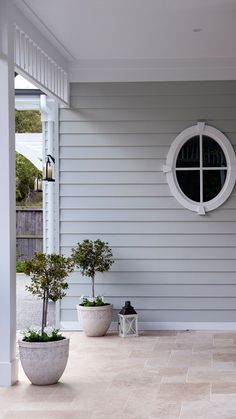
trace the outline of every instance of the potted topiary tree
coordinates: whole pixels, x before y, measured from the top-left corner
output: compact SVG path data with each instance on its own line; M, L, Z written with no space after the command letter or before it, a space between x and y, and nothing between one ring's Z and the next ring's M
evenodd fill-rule
M83 297L81 303L77 307L78 318L82 321L83 329L87 336L104 336L109 328L112 318L112 304L105 303L101 296L95 296L95 277L97 272L104 272L108 271L114 262L111 249L106 242L105 242L98 239L94 241L90 240L85 240L81 243L78 243L76 247L72 249L72 258L83 276L91 277L92 289L92 296L89 298Z
M22 339L19 340L19 353L23 369L32 384L41 385L47 385L56 383L60 378L63 373L67 363L69 350L69 339L62 336L59 329L51 328L47 327L48 302L51 300L55 302L63 298L68 285L65 279L69 273L74 270L74 263L72 259L58 254L47 254L38 252L29 260L25 261L23 268L23 272L27 275L31 276L31 284L25 288L34 295L42 300L42 322L40 327L32 327L24 331Z

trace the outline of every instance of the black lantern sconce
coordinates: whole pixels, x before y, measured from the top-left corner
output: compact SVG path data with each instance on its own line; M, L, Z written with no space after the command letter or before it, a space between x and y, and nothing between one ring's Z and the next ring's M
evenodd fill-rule
M55 180L53 177L53 166L55 163L55 159L49 153L46 157L46 161L43 167L43 179L41 180L51 182L55 182Z
M35 179L34 184L34 191L37 192L41 192L43 191L42 178L41 176L37 176Z

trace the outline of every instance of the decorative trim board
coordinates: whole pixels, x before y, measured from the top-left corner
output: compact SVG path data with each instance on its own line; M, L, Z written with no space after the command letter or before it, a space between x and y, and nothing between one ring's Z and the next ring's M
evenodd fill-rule
M236 331L236 322L176 322L139 322L139 330L199 330L216 330L216 331L224 330L231 331L229 330ZM81 331L82 329L78 322L71 322L61 322L61 329L67 331ZM117 322L112 322L111 326L109 330L112 331L117 331L118 329Z
M47 92L57 98L65 104L69 104L69 94L68 75L66 71L53 59L27 34L15 23L14 41L15 45L15 63L16 69L27 78L28 76L31 82L40 87L45 88Z

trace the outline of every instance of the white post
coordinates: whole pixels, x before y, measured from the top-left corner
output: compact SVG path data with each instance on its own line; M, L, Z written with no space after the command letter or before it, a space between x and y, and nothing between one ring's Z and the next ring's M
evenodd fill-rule
M15 116L14 105L14 53L13 22L12 18L13 12L13 4L12 0L1 0L0 5L0 114L0 166L1 192L0 229L1 234L0 249L0 334L1 338L0 351L0 386L10 386L17 381L17 363L15 354L16 340L16 280L15 261L16 245L15 222L15 139L14 120Z
M55 149L54 147L55 133L56 105L53 99L49 99L46 95L41 95L40 100L41 118L43 126L43 162L47 154L49 154L55 157ZM44 218L44 252L51 253L55 252L54 216L55 202L55 183L45 182L44 189L43 203L43 207L44 217L47 212L47 223ZM55 167L58 163L57 161L53 168L53 174L55 177ZM47 125L47 133L46 135L45 128Z
M43 158L45 162L45 154L51 154L55 159L54 171L55 183L45 182L44 187L43 201L44 225L43 231L44 239L44 252L49 253L59 253L59 163L58 140L58 102L53 99L49 98L45 95L41 95L40 98L41 118L43 126ZM60 328L60 301L57 301L56 306L56 327ZM46 126L47 128L47 135L46 132ZM47 215L47 221L46 218L46 213Z

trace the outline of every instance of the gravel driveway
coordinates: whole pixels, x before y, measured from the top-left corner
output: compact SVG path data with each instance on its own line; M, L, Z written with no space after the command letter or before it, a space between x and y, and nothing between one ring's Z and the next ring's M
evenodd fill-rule
M41 325L41 321L42 301L33 296L27 291L25 289L25 285L30 283L30 278L22 274L16 274L17 290L17 329L20 330L24 329L33 325ZM55 325L55 303L49 301L48 322L49 325Z

